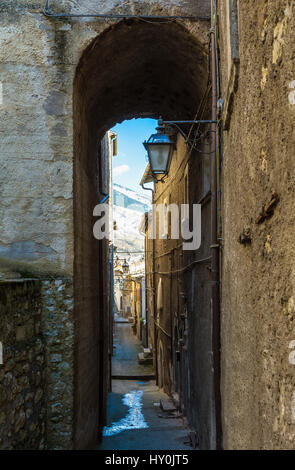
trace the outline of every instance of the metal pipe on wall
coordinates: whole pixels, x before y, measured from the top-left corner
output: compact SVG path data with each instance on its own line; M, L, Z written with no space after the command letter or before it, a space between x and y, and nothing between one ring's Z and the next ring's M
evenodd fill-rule
M212 337L213 357L214 379L214 393L215 413L216 435L216 449L222 449L221 401L220 384L220 303L219 280L219 252L220 246L218 240L217 225L218 217L217 213L218 207L217 180L217 174L218 170L217 165L217 139L218 125L216 124L217 116L217 55L216 32L216 0L211 0L211 27L210 31L211 37L211 62L212 84L212 122L211 126L212 132L212 145L211 168L211 257L211 270L212 290L211 294L212 308Z
M158 385L159 381L158 372L158 348L157 341L158 339L156 321L157 310L156 301L156 294L157 290L156 286L155 267L155 239L153 239L153 248L152 246L153 256L152 260L153 266L152 282L153 292L153 312L154 334L154 351L155 363L154 361L156 376L156 384Z

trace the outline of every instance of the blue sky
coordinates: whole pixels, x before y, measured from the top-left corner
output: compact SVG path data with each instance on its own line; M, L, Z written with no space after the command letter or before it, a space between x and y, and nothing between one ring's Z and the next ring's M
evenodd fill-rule
M152 119L132 119L116 125L112 130L118 134L118 155L113 158L113 182L137 191L141 193L143 191L139 184L147 164L146 157L146 151L142 145L143 141L148 139L151 134L155 133L155 129L157 126L157 121ZM149 196L150 191L144 191L145 196Z

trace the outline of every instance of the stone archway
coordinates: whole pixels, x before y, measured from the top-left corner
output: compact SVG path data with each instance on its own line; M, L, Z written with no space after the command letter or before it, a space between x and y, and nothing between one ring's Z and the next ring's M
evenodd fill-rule
M108 327L105 314L107 303L106 299L108 290L107 278L104 274L106 268L107 244L94 239L92 231L93 223L93 209L99 200L98 165L100 141L107 130L116 123L134 117L162 117L166 119L193 119L195 115L207 85L207 38L202 28L195 28L195 35L176 22L144 22L137 20L126 20L113 25L93 40L84 52L77 67L74 85L73 108L74 130L74 260L75 332L75 448L87 448L94 443L104 422L105 406L107 391L107 347L105 340Z

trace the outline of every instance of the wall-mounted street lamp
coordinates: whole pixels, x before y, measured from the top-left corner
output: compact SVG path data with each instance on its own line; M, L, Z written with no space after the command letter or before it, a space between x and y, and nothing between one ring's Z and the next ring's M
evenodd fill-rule
M127 261L126 260L125 258L124 261L122 265L122 268L124 273L128 273L129 271L129 265Z
M158 120L157 134L152 134L148 140L143 143L144 146L147 151L148 155L148 159L150 164L151 171L154 177L157 177L157 175L167 175L169 171L173 150L175 146L174 142L171 140L170 136L165 133L165 126L163 125L161 120Z
M215 123L218 121L206 120L178 121L163 121L161 117L158 121L157 133L151 135L148 141L142 142L147 151L151 172L154 177L156 182L162 181L164 176L167 176L170 167L172 155L175 148L175 143L166 131L166 126L173 126L177 128L185 138L187 143L189 143L188 137L186 135L180 128L181 125L198 124L210 124ZM157 176L162 174L162 179L158 181Z

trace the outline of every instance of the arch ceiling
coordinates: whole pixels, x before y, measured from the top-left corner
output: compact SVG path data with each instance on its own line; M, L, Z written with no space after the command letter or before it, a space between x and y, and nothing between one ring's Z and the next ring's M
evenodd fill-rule
M129 21L125 20L109 28L92 42L84 52L77 69L75 88L81 105L87 118L88 123L95 126L100 135L115 124L129 118L136 117L157 117L161 115L166 119L193 119L206 86L208 73L207 68L207 51L201 43L181 25L175 22L146 22L133 20Z

